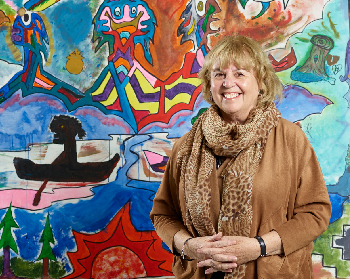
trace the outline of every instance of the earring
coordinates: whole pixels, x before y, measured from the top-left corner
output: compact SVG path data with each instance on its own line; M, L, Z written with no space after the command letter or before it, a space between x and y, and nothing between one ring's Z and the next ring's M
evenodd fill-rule
M259 94L257 95L262 96L263 94L263 90L261 88L259 91Z

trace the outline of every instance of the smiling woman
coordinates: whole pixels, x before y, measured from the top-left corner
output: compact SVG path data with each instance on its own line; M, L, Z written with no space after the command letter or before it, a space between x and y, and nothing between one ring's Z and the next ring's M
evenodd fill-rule
M268 58L262 50L259 44L253 40L243 36L227 36L218 43L210 52L206 57L204 64L199 73L199 77L201 78L203 90L202 90L204 99L210 104L214 104L211 96L212 76L216 71L221 71L228 68L233 64L237 70L248 72L254 76L258 84L261 96L260 99L261 104L265 104L265 105L283 97L282 90L282 85L275 72ZM223 75L220 79L224 79Z
M154 199L151 217L158 234L174 253L173 272L177 278L289 278L313 278L311 255L314 240L327 228L331 213L331 207L327 191L315 153L303 132L298 126L282 118L274 103L275 99L282 98L282 86L269 61L259 45L251 39L240 36L228 36L219 42L209 53L199 74L203 87L203 98L213 105L197 119L190 132L184 135L174 146L166 168L162 182Z
M219 61L214 64L211 76L211 91L213 102L219 107L222 114L222 118L229 123L235 122L244 123L251 109L256 106L259 93L259 86L253 72L239 69L233 64L226 68L221 70L220 67L220 63Z

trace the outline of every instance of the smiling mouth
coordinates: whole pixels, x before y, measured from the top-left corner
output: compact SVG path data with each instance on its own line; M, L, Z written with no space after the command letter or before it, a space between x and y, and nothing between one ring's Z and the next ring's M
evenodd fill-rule
M224 98L228 99L232 99L237 97L241 94L237 93L223 93Z

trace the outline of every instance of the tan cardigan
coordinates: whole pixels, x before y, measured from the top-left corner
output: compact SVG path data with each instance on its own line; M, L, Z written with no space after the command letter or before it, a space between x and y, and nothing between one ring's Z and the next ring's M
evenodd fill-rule
M325 231L328 225L331 213L331 206L327 190L317 158L311 145L302 130L296 125L282 118L269 135L262 161L254 178L252 199L253 215L250 237L267 233L273 230L277 231L282 240L284 250L284 254L264 257L258 259L247 264L246 278L313 278L311 255L313 247L313 240ZM173 252L173 237L180 230L187 231L182 220L182 213L185 209L184 191L183 186L180 182L180 171L176 164L177 154L185 136L175 143L170 160L167 165L162 182L155 196L151 213L151 219L157 233ZM176 278L206 278L211 276L203 274L205 269L196 267L198 261L189 261L183 260L178 256L174 254L173 271ZM215 226L217 224L221 204L222 182L220 174L229 160L227 160L217 171L215 167L211 176L212 194L211 214ZM192 236L198 236L194 228L189 231Z

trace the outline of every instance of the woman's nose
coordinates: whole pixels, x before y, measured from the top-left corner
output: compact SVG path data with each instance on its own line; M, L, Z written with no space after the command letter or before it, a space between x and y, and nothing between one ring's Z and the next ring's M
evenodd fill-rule
M232 87L235 83L235 81L233 73L229 73L231 72L227 73L223 81L223 86L227 88L228 88Z

